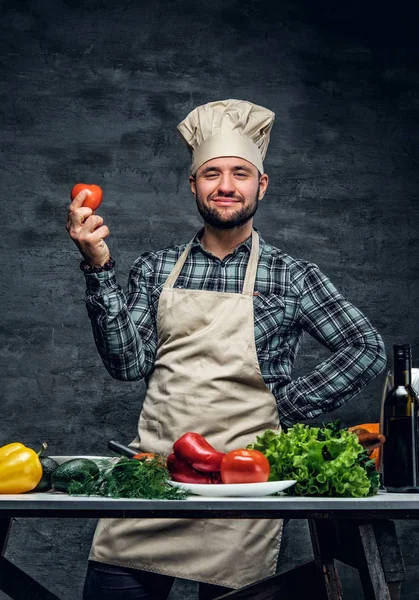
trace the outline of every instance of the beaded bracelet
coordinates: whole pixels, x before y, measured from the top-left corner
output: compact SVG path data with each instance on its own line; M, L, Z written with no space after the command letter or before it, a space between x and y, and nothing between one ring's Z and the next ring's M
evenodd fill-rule
M115 260L110 257L106 263L102 265L90 265L86 260L82 260L80 264L80 269L86 274L93 274L108 271L114 268L115 264Z

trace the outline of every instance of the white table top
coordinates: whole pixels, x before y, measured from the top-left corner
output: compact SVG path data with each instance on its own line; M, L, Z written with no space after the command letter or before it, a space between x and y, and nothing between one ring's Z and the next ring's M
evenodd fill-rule
M94 496L87 497L73 496L57 492L0 495L0 517L108 517L203 518L283 518L331 518L380 519L384 518L407 519L419 519L419 494L400 494L380 492L376 496L361 498L335 498L282 496L271 496L247 498L234 497L212 498L200 496L190 496L184 500L113 499Z

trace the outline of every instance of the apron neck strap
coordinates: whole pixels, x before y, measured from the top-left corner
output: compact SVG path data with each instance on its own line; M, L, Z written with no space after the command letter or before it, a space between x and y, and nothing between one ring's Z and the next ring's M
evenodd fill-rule
M254 286L257 272L257 268L259 257L259 234L252 228L252 244L242 292L245 295L253 296ZM194 237L188 244L171 272L162 289L174 288L173 287L184 265L194 240Z
M165 283L163 289L173 288L174 285L182 269L190 250L194 240L194 237L188 244L183 252L179 258L175 266L172 270Z
M259 259L259 236L257 232L252 228L252 239L251 252L249 258L242 292L244 295L248 295L253 296L254 289L257 271L257 267Z

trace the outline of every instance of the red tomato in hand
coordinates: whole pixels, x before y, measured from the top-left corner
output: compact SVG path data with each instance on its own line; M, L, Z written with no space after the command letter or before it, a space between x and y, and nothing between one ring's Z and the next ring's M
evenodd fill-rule
M268 482L270 471L270 465L268 460L264 454L257 450L237 449L227 453L223 458L221 464L221 479L224 484L251 483Z
M94 211L99 207L102 201L103 197L103 191L98 185L79 183L74 186L71 191L71 201L83 190L88 190L88 195L81 206L86 206L90 208Z

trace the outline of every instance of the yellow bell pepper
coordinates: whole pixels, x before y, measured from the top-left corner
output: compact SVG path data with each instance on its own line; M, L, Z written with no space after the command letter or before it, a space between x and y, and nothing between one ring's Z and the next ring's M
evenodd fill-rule
M39 457L36 452L20 443L10 443L0 448L0 494L15 494L27 492L35 488L38 484L42 477L42 466Z

